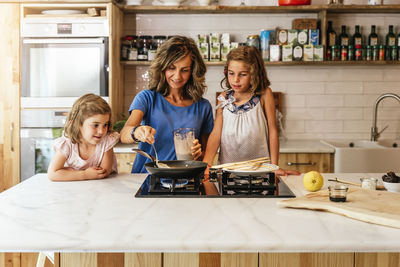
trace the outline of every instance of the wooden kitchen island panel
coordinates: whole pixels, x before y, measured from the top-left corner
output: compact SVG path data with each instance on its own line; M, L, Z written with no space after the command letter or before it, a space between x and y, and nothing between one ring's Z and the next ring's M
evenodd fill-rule
M243 267L319 267L323 266L336 267L400 267L400 253L124 253L61 253L60 267L140 267Z

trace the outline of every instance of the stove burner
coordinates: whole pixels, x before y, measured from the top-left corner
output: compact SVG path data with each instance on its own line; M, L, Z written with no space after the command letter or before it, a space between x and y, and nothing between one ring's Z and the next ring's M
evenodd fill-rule
M163 178L159 180L163 188L166 188L171 189L173 186L173 179ZM176 179L175 184L175 188L185 188L188 183L189 183L188 179Z

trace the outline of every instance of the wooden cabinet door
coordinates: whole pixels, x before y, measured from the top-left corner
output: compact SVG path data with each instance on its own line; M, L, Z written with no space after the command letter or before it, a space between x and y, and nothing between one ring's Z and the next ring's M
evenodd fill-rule
M20 182L19 159L19 118L20 78L19 74L20 70L19 57L20 44L19 27L19 4L13 4L1 3L0 6L0 71L0 136L0 192L1 192Z
M20 87L20 77L19 52L20 48L19 23L20 19L19 4L9 3L0 3L0 92L0 192L1 192L20 182L19 159L19 109ZM20 253L0 253L0 267L7 266L20 267Z
M333 172L333 154L327 153L281 153L279 156L279 166L284 169L297 170L303 173L310 171L317 171L326 173Z
M134 153L115 153L117 159L117 163L118 173L131 173L132 168L135 158L136 154Z

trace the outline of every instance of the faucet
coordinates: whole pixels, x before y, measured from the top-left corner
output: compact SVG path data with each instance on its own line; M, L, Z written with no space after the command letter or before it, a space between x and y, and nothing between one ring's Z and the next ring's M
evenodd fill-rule
M371 141L377 141L377 140L379 137L380 133L381 133L389 126L385 126L382 131L378 132L377 126L377 109L379 102L385 98L391 97L398 100L400 103L400 96L397 95L393 93L385 93L378 97L378 98L375 103L373 110L373 119L371 131Z

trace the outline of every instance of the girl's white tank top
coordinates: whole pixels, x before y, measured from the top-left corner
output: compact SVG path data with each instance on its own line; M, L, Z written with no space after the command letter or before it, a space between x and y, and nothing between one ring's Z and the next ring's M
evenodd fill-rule
M261 157L265 157L269 156L268 133L268 124L262 108L261 101L257 101L259 102L249 110L241 110L235 114L228 109L233 105L234 100L233 96L226 99L221 95L218 99L221 103L218 107L223 107L223 122L220 148L219 161L221 164L226 163L249 160Z

